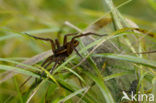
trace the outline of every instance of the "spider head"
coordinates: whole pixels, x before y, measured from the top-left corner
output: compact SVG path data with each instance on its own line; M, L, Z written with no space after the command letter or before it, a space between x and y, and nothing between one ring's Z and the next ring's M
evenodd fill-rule
M78 40L74 40L74 44L73 42L74 47L78 46L79 45L79 41Z

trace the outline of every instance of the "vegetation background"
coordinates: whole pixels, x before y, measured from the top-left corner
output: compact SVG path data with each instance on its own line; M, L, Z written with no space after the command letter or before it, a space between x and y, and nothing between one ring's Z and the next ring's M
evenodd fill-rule
M136 52L142 52L156 50L156 36L154 32L156 32L156 0L87 0L0 0L0 103L79 103L121 103L129 101L121 101L123 90L128 92L135 89L137 94L139 92L148 94L152 93L156 95L156 53L146 54L132 54ZM102 34L107 34L109 35L101 38L93 37L94 41L90 41L90 39L86 37L78 40L81 42L78 48L82 56L87 59L84 63L73 69L74 66L80 63L81 59L74 53L62 64L56 68L54 73L51 75L46 72L50 79L46 78L39 84L35 85L35 78L40 78L40 75L35 72L38 71L45 70L44 68L38 69L39 66L47 56L52 54L49 52L44 52L49 50L50 46L48 42L41 42L43 41L33 39L24 35L25 32L34 35L42 37L48 37L53 39L57 38L62 42L64 35L68 33L79 32L76 30L83 31L93 31ZM126 29L120 30L125 27L137 27L148 30L150 32L136 32ZM29 76L33 77L22 87L19 87ZM95 48L102 43L101 48ZM152 32L152 37L147 33ZM11 70L17 71L17 74ZM89 40L89 44L85 42ZM38 58L33 57L37 55ZM145 99L143 103L146 103Z

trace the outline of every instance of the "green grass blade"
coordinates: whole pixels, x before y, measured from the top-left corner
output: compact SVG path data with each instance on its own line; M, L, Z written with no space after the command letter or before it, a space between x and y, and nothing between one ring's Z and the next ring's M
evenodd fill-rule
M76 76L84 83L85 83L84 79L76 72L73 70L65 66L64 68L66 69L72 73Z
M41 29L37 30L25 31L21 33L28 33L32 34L45 33L52 32L56 32L60 29L57 27L52 27L54 28L45 29Z
M16 61L10 60L11 59L0 58L0 61L3 61L13 63L19 66L16 67L21 66L23 66L29 68L33 70L39 70L39 69L33 66L24 64Z
M21 37L18 35L8 35L0 37L0 41L1 41L12 38L17 37Z
M155 76L152 81L152 93L155 97L156 96L156 87L155 89L156 85L156 76ZM155 98L155 99L156 99L156 98Z
M23 103L23 100L22 95L19 88L16 78L17 77L14 77L14 81L15 83L16 89L18 93L17 92L19 99L20 97L20 103Z
M66 82L67 81L62 80L58 80L58 81L61 86L62 87L66 90L72 93L74 93L74 91L80 89L75 87L71 84ZM87 103L97 103L96 99L89 95L90 94L85 94L88 96L86 98L86 96L82 98L84 102L85 101ZM78 94L79 97L83 96L79 94Z
M115 103L110 91L109 90L105 84L104 83L103 79L101 77L97 77L97 76L90 74L92 73L86 72L85 72L87 76L89 76L94 82L95 80L95 82L100 89L107 103Z
M147 1L150 5L152 8L156 10L156 1L154 0L147 0Z
M84 91L88 89L86 86L85 88L83 88L72 93L59 101L58 103L61 103L66 101L77 95L82 93Z
M26 103L30 103L30 102L37 92L38 92L42 85L44 85L47 81L49 79L46 79L42 81L37 87L33 89L28 98L26 102Z
M25 57L13 57L9 58L4 58L2 59L7 59L16 61L27 60L29 58Z
M98 57L103 57L115 59L119 60L128 61L134 63L140 64L154 68L156 68L156 62L149 60L137 57L128 55L115 54L111 53L100 53L102 54L98 54L92 55Z
M53 76L53 75L48 72L47 70L40 66L38 66L39 68L45 72L48 76L48 78L49 76L51 80L52 80L59 86L58 82L56 80Z
M123 76L129 74L131 72L119 72L121 73L116 73L105 77L103 78L106 82L107 81L111 79Z
M0 69L3 70L8 70L6 71L11 70L12 70L16 72L20 73L31 76L38 78L40 77L40 76L34 73L20 68L11 66L1 65L0 63Z

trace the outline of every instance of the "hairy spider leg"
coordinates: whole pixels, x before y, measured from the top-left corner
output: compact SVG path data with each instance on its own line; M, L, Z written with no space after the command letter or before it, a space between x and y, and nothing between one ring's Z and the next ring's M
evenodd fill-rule
M73 36L79 33L73 33L71 34L66 34L64 37L63 45L66 45L67 41L67 37L69 36Z
M72 38L72 42L76 39L74 38L79 38L79 37L91 35L100 36L106 36L106 34L100 35L92 32L89 32L85 33L83 35L83 33L79 35L75 36Z
M75 51L77 55L81 57L81 60L83 58L76 48L74 48Z
M33 76L29 76L20 86L21 89L32 77ZM42 67L50 60L52 56L51 56L47 58L41 65ZM37 82L37 79L34 80Z
M20 86L19 88L21 89L32 77L33 76L29 76Z
M59 47L60 49L60 44L58 40L59 39L55 39L55 43L58 49Z
M29 34L28 33L24 33L27 35L34 38L34 39L38 39L46 41L50 41L52 50L53 54L56 49L54 42L52 39L48 38L37 37Z
M101 36L106 36L106 34L101 35L91 32L86 32L88 33L81 34L73 37L71 41L71 44L73 44L76 38L77 38L90 35ZM74 48L74 45L71 45L71 48Z
M53 71L57 65L59 61L56 61L52 68L51 67L50 74L54 73L53 72Z
M104 35L100 35L92 32L88 32L88 33L78 35L73 37L72 39L69 47L71 48L69 50L67 46L67 51L70 52L70 50L74 49L77 54L82 58L83 58L78 51L74 46L73 44L76 38L78 38L84 36L92 35L99 36L106 36Z
M52 56L49 56L41 65L41 67L44 67L46 69L51 64L51 61L52 61ZM40 78L40 81L42 77L44 75L44 71L42 73ZM47 64L47 63L49 63ZM45 64L46 64L46 65ZM45 65L45 66L44 65Z
M48 65L47 63L44 67L45 70L53 61L54 60L50 60L48 63ZM41 75L40 79L40 81L45 73L45 71L43 71Z
M48 60L49 62L52 58L52 56L49 56L41 65L42 68L47 62L48 64Z

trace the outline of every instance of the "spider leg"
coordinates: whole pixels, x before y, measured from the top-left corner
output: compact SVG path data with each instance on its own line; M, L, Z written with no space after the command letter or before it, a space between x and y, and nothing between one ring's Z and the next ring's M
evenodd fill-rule
M44 67L46 69L53 62L54 59L53 58L55 57L53 55L48 57L47 59L42 63L41 67ZM42 72L40 80L44 74L44 71ZM47 65L46 63L48 63ZM45 64L46 64L46 65ZM45 65L45 66L44 66Z
M60 48L60 44L58 40L59 39L55 39L55 41L57 48Z
M34 38L34 39L38 39L46 41L50 41L52 49L53 54L56 48L53 40L48 38L37 37L29 34L28 33L24 33L27 35Z
M79 35L73 37L72 40L73 42L75 38L79 38L79 37L91 35L100 36L106 36L106 34L100 35L92 32L89 32L85 33L83 35L83 33Z
M48 63L48 61L52 60L53 56L49 56L41 65L42 68L46 63Z
M29 76L20 86L21 89L32 77L33 76ZM52 57L53 56L49 56L41 65L43 67ZM37 77L35 80L37 84Z
M45 69L54 61L49 61L49 63L44 66L44 69ZM43 71L41 75L40 79L40 81L45 73L44 71Z
M53 72L53 71L57 65L58 63L58 62L57 60L51 69L50 72L51 75Z
M69 36L73 36L79 33L73 33L71 34L66 34L64 37L63 45L65 45L67 42L67 37Z
M83 58L76 48L74 48L74 49L77 54L77 55L81 57L81 60Z
M33 76L29 76L20 86L19 88L22 88L32 77Z
M51 65L49 63L51 62L52 56L49 56L41 65L41 67L44 67L46 69L48 65ZM44 72L42 72L40 79L41 81L41 79L44 74ZM44 66L47 62L48 64L45 66ZM37 79L36 80L37 82Z

